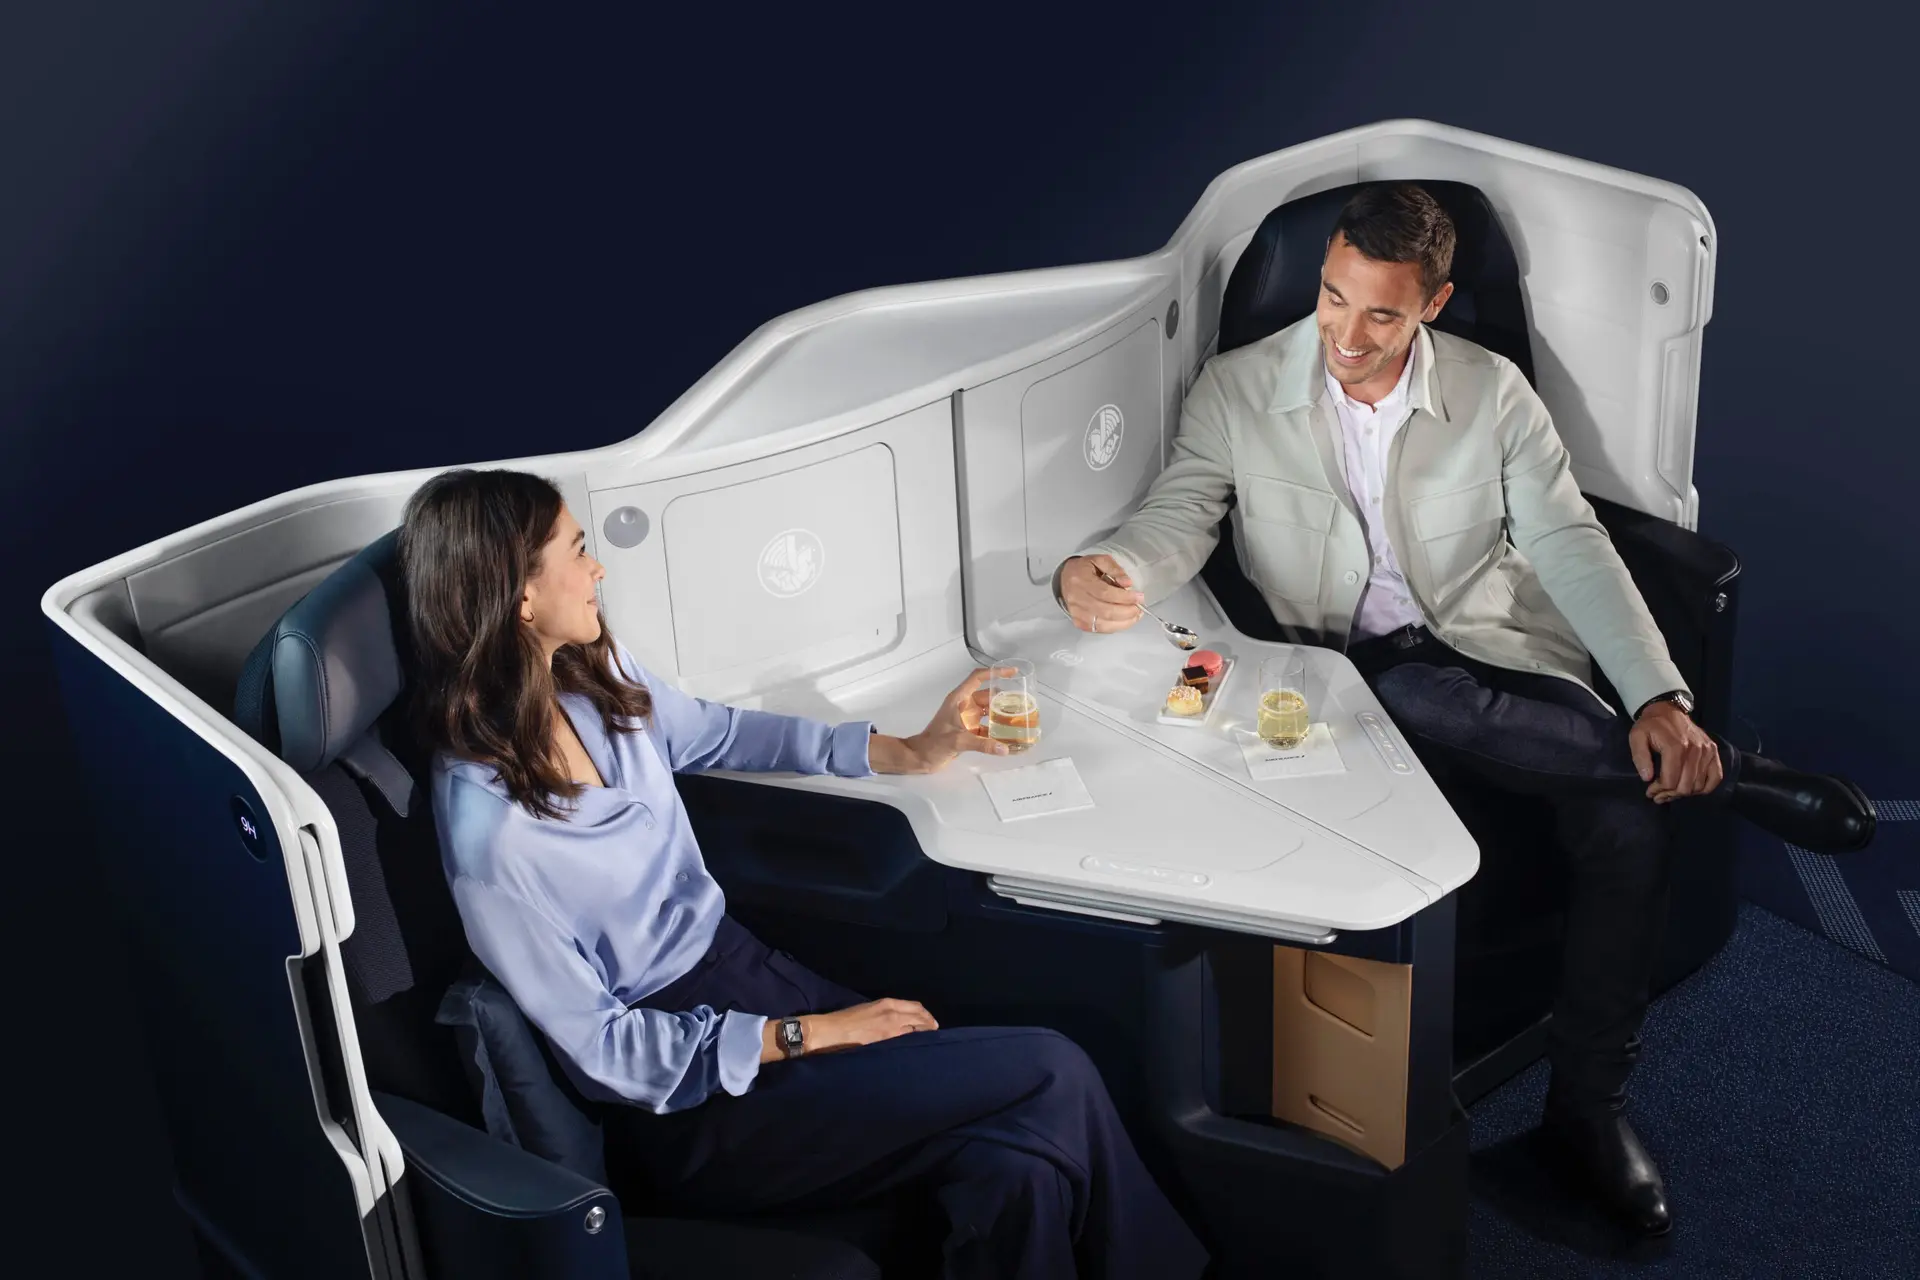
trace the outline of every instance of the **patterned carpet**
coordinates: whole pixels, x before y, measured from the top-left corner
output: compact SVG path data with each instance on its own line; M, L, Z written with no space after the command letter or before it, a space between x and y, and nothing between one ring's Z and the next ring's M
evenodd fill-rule
M1873 844L1862 853L1829 857L1779 843L1749 830L1742 836L1741 896L1915 982L1920 982L1920 801L1874 799L1879 823Z
M1515 1078L1473 1107L1473 1192L1468 1274L1476 1280L1541 1280L1585 1276L1773 1278L1851 1280L1912 1277L1920 1254L1920 999L1920 987L1749 903L1742 905L1737 932L1719 955L1653 1005L1645 1027L1646 1053L1635 1078L1631 1116L1667 1180L1676 1226L1667 1240L1628 1246L1591 1214L1569 1204L1543 1175L1525 1135L1537 1118L1547 1082L1544 1062ZM1829 886L1810 891L1808 902L1833 896Z

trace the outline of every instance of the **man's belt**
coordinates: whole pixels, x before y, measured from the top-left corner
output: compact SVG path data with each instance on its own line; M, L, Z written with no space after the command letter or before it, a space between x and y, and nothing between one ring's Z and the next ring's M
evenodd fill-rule
M1370 637L1349 647L1349 655L1390 648L1404 650L1416 647L1424 642L1430 634L1423 624L1411 624L1376 637Z

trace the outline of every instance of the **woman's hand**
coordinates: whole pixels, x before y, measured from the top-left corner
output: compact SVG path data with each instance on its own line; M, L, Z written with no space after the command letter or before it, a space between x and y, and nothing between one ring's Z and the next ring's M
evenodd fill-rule
M844 1050L889 1039L912 1032L938 1030L938 1023L920 1002L898 999L882 999L835 1012L802 1017L804 1050L807 1054Z
M904 740L875 733L870 744L869 763L875 772L901 774L930 773L946 767L961 752L972 751L996 755L1008 754L1008 748L986 736L985 719L989 694L981 688L991 674L1013 674L1010 668L977 668L945 698L924 731Z

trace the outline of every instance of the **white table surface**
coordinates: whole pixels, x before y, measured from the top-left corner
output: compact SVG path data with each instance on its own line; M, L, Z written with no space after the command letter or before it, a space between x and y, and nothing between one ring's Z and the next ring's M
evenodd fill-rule
M967 753L935 775L853 778L729 773L722 776L882 801L904 811L926 856L942 864L984 873L1005 896L1131 918L1183 920L1281 937L1322 939L1328 931L1377 929L1398 923L1465 883L1479 868L1476 845L1344 654L1303 646L1313 721L1327 723L1346 769L1340 774L1266 781L1252 779L1239 744L1253 731L1261 658L1288 649L1238 636L1196 584L1155 605L1155 612L1200 632L1201 645L1237 662L1218 708L1205 727L1163 725L1156 717L1187 659L1149 618L1121 634L1083 634L1050 603L985 629L979 653L957 640L850 686L785 690L740 704L833 720L872 719L884 733L907 735L922 729L939 701L977 665L1017 656L1033 661L1043 734L1033 750L1006 758ZM977 775L1069 756L1095 802L1091 809L1001 821ZM1359 722L1369 712L1400 747L1401 771L1393 769Z

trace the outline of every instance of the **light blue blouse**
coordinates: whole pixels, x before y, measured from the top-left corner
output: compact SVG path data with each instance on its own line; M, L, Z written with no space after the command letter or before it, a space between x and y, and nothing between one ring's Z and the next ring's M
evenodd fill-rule
M764 1022L785 1010L717 1013L707 1006L671 1012L627 1007L687 973L709 948L725 908L722 892L705 867L671 774L712 769L870 776L868 721L830 725L811 719L733 708L689 696L646 671L623 646L616 646L620 667L650 691L654 712L633 731L607 737L588 698L567 693L559 700L606 786L586 788L565 820L537 819L512 801L490 767L442 754L433 763L432 799L445 871L471 948L551 1043L579 1089L590 1098L636 1104L661 1113L693 1107L719 1088L741 1095L757 1076Z

